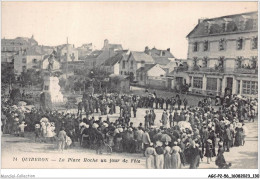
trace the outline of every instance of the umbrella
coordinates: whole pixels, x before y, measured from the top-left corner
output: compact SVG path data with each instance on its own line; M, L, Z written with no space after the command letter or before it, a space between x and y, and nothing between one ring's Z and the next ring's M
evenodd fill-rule
M162 136L160 140L163 142L171 142L171 137L167 134L162 134Z
M192 128L190 123L186 121L182 121L178 122L178 127L179 125L180 129L186 129L187 128L191 130L192 132Z
M17 103L19 104L17 105L21 106L25 106L27 103L23 101L21 101Z
M158 133L153 136L154 141L161 140L162 134L163 133Z

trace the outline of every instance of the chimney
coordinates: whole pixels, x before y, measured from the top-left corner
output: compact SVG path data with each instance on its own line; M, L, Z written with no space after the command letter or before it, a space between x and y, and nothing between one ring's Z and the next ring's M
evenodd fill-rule
M167 48L167 51L170 52L170 48Z
M145 52L147 54L149 54L149 47L147 46L146 45L144 53Z
M162 49L160 52L160 56L162 56Z
M104 47L102 48L106 48L108 46L109 42L106 38L104 41Z
M205 19L206 18L199 18L198 20L198 24L202 23Z

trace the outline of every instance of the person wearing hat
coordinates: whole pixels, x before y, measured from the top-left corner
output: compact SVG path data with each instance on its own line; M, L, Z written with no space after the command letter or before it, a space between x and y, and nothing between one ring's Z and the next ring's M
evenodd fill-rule
M149 110L146 110L146 115L144 116L145 120L144 122L145 124L144 128L145 126L145 129L147 129L151 126L149 126L150 122L150 119Z
M19 136L24 137L24 130L27 125L26 123L25 125L25 121L22 121L22 122L19 126L20 131Z
M41 142L40 137L40 132L41 134L40 128L40 124L35 124L35 132L34 130L35 136L35 142L37 142L37 140L40 140Z
M230 124L229 124L225 126L224 137L224 147L223 145L224 149L224 150L227 149L226 151L228 152L231 150L229 150L232 139L230 127Z
M148 144L150 145L145 149L144 155L146 158L146 169L155 169L155 157L157 154L155 148L153 147L153 143Z
M226 162L223 154L224 154L223 142L219 142L219 146L218 153L216 158L215 163L218 167L220 169L227 169L231 167L231 163L227 164Z
M144 153L147 147L148 147L151 142L150 136L148 132L148 128L147 130L146 128L142 136L142 140L144 149Z
M243 142L243 132L242 123L238 123L235 130L236 131L235 138L234 146L242 146Z
M207 162L209 165L211 160L212 162L213 151L212 153L213 148L211 139L208 139L206 144L206 148L205 157L207 157Z
M165 142L164 155L164 169L171 169L171 147L167 146L170 144L167 142Z
M203 127L201 131L201 137L202 151L202 155L204 155L204 150L206 147L206 142L209 136L209 133L207 128L207 124L205 123L204 122Z
M64 126L63 128L62 126L61 131L59 131L58 138L58 149L59 151L63 151L65 147L66 137L67 136L65 130Z
M164 165L164 150L162 146L162 142L161 141L157 141L156 144L155 150L157 155L155 157L155 161L156 169L163 169Z
M141 126L139 126L137 131L136 132L137 147L136 150L137 152L141 152L142 150L142 140L143 142L142 137L144 132Z
M181 167L181 160L180 155L176 148L172 148L171 159L171 169L180 169Z

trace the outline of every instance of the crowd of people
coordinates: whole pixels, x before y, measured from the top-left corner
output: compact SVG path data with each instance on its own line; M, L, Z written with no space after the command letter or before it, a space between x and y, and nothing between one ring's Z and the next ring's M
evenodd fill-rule
M102 146L107 145L115 152L142 153L146 158L146 167L159 169L166 168L181 168L187 164L192 168L197 168L204 157L207 158L207 163L211 162L213 157L216 157L216 165L220 168L227 168L230 166L225 160L223 153L229 152L232 147L241 146L245 144L246 129L245 120L254 122L254 119L257 114L257 99L251 99L235 95L226 96L222 101L222 105L217 109L212 104L212 98L206 98L198 102L198 106L189 106L186 97L182 98L180 95L170 98L157 97L156 93L147 93L143 96L133 95L127 95L109 94L96 95L84 94L81 102L78 103L78 110L77 114L73 114L55 111L44 111L34 108L25 112L23 105L18 106L9 104L8 101L2 102L2 132L12 134L19 136L24 136L24 131L34 132L36 142L52 142L57 141L57 146L59 150L63 150L67 148L75 146L75 142L80 142L81 146L91 149L95 149L98 154L102 154ZM146 113L142 122L136 127L133 122L136 117L137 111L141 108L146 108ZM120 113L118 119L111 121L107 114ZM163 111L160 117L157 111ZM94 113L99 113L99 116L94 116ZM218 146L218 152L215 151ZM118 113L115 109L119 109Z

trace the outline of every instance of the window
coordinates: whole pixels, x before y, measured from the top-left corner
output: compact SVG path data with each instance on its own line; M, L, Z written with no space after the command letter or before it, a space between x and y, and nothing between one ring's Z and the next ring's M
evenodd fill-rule
M242 50L243 46L243 39L241 38L240 37L237 41L237 50Z
M208 51L209 47L209 42L208 41L204 41L203 48L204 51Z
M202 89L202 83L203 85L202 77L194 77L193 80L193 88L197 88Z
M258 47L258 37L253 37L252 40L252 49L257 49Z
M26 72L26 66L23 66L22 69L23 72Z
M125 69L125 61L123 61L123 63L122 68Z
M258 83L253 81L243 81L243 83L242 90L243 94L251 94L253 95L258 94Z
M140 80L143 81L143 74L141 72L140 76Z
M225 40L223 39L222 38L219 42L219 49L220 51L225 50Z
M27 62L26 58L23 58L22 61L22 63L26 63Z
M193 51L196 52L198 51L198 42L194 42L193 47Z
M133 69L133 61L131 61L131 65L130 69Z
M162 56L165 56L165 52L163 50L162 52Z
M49 90L49 86L47 85L45 85L44 90Z
M240 80L237 80L237 94L240 94Z
M212 90L216 91L217 89L217 78L207 78L207 84L206 89L208 90Z
M37 59L33 59L33 63L37 63Z
M207 67L208 65L208 59L209 58L205 57L203 59L203 67Z
M241 68L242 66L243 57L239 57L236 59L237 63L237 68Z

